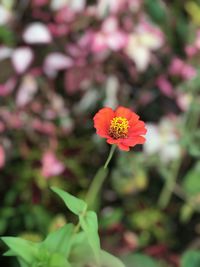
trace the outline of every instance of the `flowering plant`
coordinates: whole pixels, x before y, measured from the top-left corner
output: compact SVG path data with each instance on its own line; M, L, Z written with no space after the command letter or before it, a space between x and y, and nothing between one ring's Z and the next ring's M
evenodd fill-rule
M98 231L98 222L96 212L87 209L91 207L98 193L107 174L107 167L113 155L115 144L122 150L129 150L129 146L133 146L139 143L144 143L145 139L139 135L146 133L144 122L139 121L139 116L127 108L122 107L118 107L115 112L109 108L103 108L94 116L94 125L97 130L97 134L103 137L109 138L107 142L113 145L107 160L103 168L98 171L89 189L86 197L86 201L81 200L62 190L56 187L52 187L52 190L60 197L71 212L78 216L78 224L75 225L68 223L49 234L44 241L34 243L18 237L2 237L2 239L10 249L4 255L11 256L16 256L19 262L21 267L41 266L56 267L84 267L88 266L101 267L125 267L123 263L117 258L101 249ZM55 160L52 155L47 154L45 161L50 160L51 162Z

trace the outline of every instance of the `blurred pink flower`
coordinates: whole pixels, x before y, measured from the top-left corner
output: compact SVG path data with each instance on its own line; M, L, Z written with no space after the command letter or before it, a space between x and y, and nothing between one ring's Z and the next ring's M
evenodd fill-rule
M55 19L56 23L60 23L58 24L65 23L69 23L73 21L74 21L74 20L76 16L75 12L67 6L64 7L56 12Z
M9 78L6 82L7 83L1 84L0 85L0 96L6 96L10 94L11 94L14 89L16 85L17 81L15 77L13 77Z
M126 46L127 42L127 34L120 30L118 26L118 22L116 17L109 17L103 22L101 30L94 33L92 45L92 51L96 53L104 51L108 49L110 49L114 51L117 51L124 48Z
M57 159L55 153L51 151L47 151L43 154L42 159L42 167L41 171L42 175L46 178L51 178L49 177L60 175L64 170L64 164Z
M197 30L196 36L196 40L195 40L194 44L196 47L196 48L200 49L200 30Z
M32 5L37 6L43 6L47 4L48 4L49 0L32 0Z
M30 24L29 24L25 30L23 34L23 38L26 43L31 44L44 44L49 43L52 41L52 37L50 32L48 28L45 24L38 22L34 22Z
M188 45L185 47L185 51L188 57L193 57L195 54L196 56L196 54L198 51L196 47L192 45Z
M88 67L82 66L84 67L74 67L65 72L65 80L64 82L65 86L65 90L70 94L74 93L75 92L79 89L80 89L81 85L85 82L89 81L91 79L92 71L89 67Z
M50 53L45 59L43 67L46 74L54 78L58 71L66 69L72 66L73 64L73 60L69 57L64 54L57 52L53 52L55 53Z
M184 62L184 61L178 58L174 58L171 63L169 69L169 73L172 75L177 75L177 76L181 74L182 68L183 68L185 63Z
M12 61L13 66L16 72L20 74L24 73L28 68L32 62L33 60L33 51L28 47L19 47L13 51L11 59Z
M165 95L169 97L172 97L174 93L172 85L166 77L165 75L161 75L157 80L157 84L161 92Z
M46 121L42 121L38 119L34 119L32 123L32 125L33 129L43 134L53 136L56 134L56 127L53 123Z
M5 164L5 154L4 149L2 145L0 145L0 170Z
M177 58L174 58L171 63L169 67L169 74L171 74L173 76L179 76L186 80L194 78L196 75L196 71L194 67L186 63L181 59Z
M196 69L192 66L187 64L185 64L184 68L182 70L181 75L183 78L183 79L187 80L191 79L195 77L197 73Z
M19 129L24 126L23 123L22 117L20 113L15 111L13 112L9 111L6 109L2 109L1 112L1 117L7 127L11 129Z
M69 27L65 24L50 23L49 25L48 23L48 27L51 33L54 37L58 37L66 35L69 31Z

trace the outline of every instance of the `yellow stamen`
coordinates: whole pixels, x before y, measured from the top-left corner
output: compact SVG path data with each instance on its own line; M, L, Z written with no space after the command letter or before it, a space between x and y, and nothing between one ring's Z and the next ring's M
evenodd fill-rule
M111 122L109 130L109 134L112 138L117 139L122 138L126 138L128 134L129 123L127 119L123 117L116 117L112 119Z

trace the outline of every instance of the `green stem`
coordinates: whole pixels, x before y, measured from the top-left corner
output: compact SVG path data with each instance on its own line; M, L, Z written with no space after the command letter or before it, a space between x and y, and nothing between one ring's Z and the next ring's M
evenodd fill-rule
M97 172L91 184L87 194L86 197L86 202L87 202L89 207L93 206L95 203L95 199L96 199L103 184L107 175L108 171L108 169L107 168L109 163L113 156L114 152L116 148L116 146L114 145L112 145L109 155L103 167L100 168Z
M165 208L168 204L170 200L172 194L174 190L175 184L176 186L176 181L182 160L181 156L176 162L175 161L173 167L172 165L172 170L166 178L166 181L164 186L162 190L159 198L158 203L161 208Z
M103 168L106 169L107 168L109 163L113 156L114 152L116 148L116 145L112 145L110 150L109 155L105 163Z

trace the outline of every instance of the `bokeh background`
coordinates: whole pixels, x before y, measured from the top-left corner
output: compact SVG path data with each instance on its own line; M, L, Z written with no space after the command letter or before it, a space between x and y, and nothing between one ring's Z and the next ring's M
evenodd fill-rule
M151 256L159 262L159 266L179 267L181 255L191 249L200 250L200 131L199 127L200 111L200 64L200 1L180 0L39 0L0 0L0 199L0 235L22 236L31 240L42 240L47 233L71 219L61 202L49 189L50 185L55 185L83 198L96 171L105 161L110 147L95 134L92 120L95 113L104 106L115 108L120 104L137 112L147 125L147 141L144 146L137 146L130 152L117 152L111 163L109 175L96 205L99 219L101 241L103 248L121 257L127 253L139 252ZM1 258L2 266L17 266L16 261L9 258ZM1 243L1 252L5 251L5 246Z

